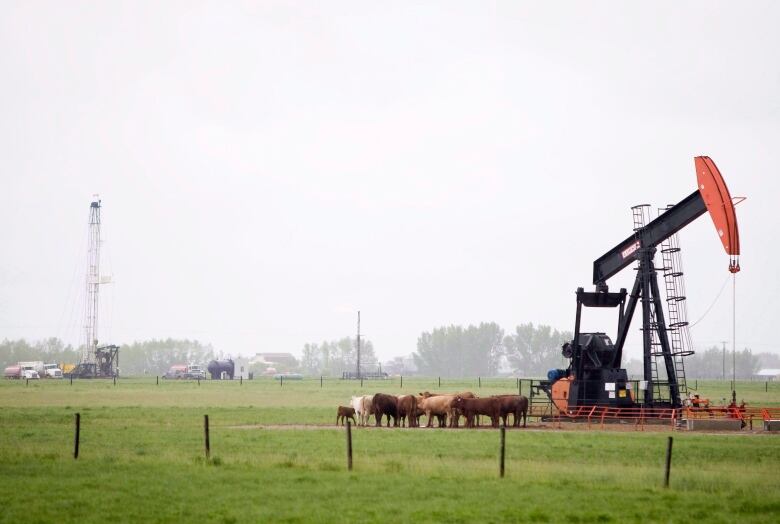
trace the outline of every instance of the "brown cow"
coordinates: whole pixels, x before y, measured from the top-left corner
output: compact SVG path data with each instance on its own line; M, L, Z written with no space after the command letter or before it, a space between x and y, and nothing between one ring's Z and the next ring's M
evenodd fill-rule
M429 395L422 394L422 400L419 404L419 410L427 416L427 427L432 427L433 417L439 418L439 427L443 427L442 422L446 425L447 419L451 416L452 412L451 403L455 397L451 395Z
M416 404L417 404L414 416L416 428L420 426L420 419L426 412L420 407L425 397L419 396L415 396ZM438 420L438 426L442 427L446 426L446 414L440 414L438 415L434 415Z
M346 423L346 419L351 418L354 425L356 425L355 414L355 409L351 407L339 406L337 413L337 424L338 426L341 419L341 425L344 425Z
M519 427L520 423L520 419L522 416L523 422L523 427L526 427L526 421L529 404L528 398L520 395L500 395L496 397L500 399L501 408L500 415L503 420L504 427L507 425L508 414L512 414L514 416L513 427Z
M448 413L436 414L439 421L439 428L443 425L447 425L447 418L449 418L449 427L458 427L459 423L459 417L463 414L456 408L452 408ZM453 398L460 396L463 398L476 398L476 395L469 391L451 394L443 393L445 394L436 394L426 391L420 394L421 398L442 397L449 397ZM429 422L428 427L432 426ZM418 398L418 405L419 403L419 397Z
M412 395L398 396L397 405L397 414L401 422L402 427L406 427L406 420L408 417L409 423L409 427L417 427L417 422L416 414L417 412L417 398Z
M493 427L498 427L499 421L501 403L499 399L495 397L471 399L464 398L458 395L452 402L452 407L460 410L466 419L466 427L475 427L474 422L475 416L482 415L490 416Z
M381 420L384 414L387 418L387 426L390 427L390 417L392 416L393 420L393 424L396 428L398 425L398 399L396 396L379 393L374 395L373 402L373 412L376 422L376 426L381 426Z

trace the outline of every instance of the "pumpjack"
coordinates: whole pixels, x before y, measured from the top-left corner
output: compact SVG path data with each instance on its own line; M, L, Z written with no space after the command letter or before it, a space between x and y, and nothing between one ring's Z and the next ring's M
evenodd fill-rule
M573 339L562 346L562 355L570 361L568 369L551 370L540 386L561 412L572 412L576 407L593 405L623 407L682 407L681 385L685 384L683 357L693 353L673 348L668 333L679 326L667 324L658 283L657 272L670 269L654 265L654 258L660 244L708 211L730 260L729 269L731 273L739 272L739 236L734 204L724 180L715 164L708 156L694 158L698 186L695 191L648 223L635 228L634 233L593 262L593 291L586 291L581 287L576 290L576 314ZM625 369L621 367L624 346L635 311L641 302L643 349L643 379L632 385ZM616 308L618 313L617 334L614 344L606 332L580 332L582 308ZM610 293L607 280L637 261L636 277L630 294L625 288ZM656 358L664 363L665 379L661 385L661 375L656 368ZM668 301L680 297L667 297Z

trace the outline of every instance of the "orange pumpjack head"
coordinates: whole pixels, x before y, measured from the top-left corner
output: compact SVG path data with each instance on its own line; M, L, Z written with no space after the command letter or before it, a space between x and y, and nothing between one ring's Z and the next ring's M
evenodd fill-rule
M738 257L740 253L739 236L736 214L731 196L723 178L714 162L707 156L695 157L695 164L698 188L715 226L717 232L726 252L731 256L730 260L729 271L736 274L740 269Z

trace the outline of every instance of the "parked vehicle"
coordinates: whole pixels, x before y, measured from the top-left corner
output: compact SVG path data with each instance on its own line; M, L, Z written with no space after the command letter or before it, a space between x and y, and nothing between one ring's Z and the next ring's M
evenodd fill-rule
M181 379L186 378L187 371L188 365L173 365L163 376L164 379Z
M25 362L18 362L18 365L23 369L31 369L37 372L40 377L45 375L44 361L27 361Z
M50 363L48 364L44 364L44 373L45 378L63 379L63 372L56 363Z
M4 373L4 378L9 379L22 379L22 370L20 366L16 365L14 366L9 366L5 368Z
M191 364L187 367L187 371L184 378L193 379L206 379L206 372L198 365Z
M20 365L22 374L21 378L26 379L40 379L40 376L37 370L31 365Z
M303 380L303 375L299 373L291 373L279 373L275 374L273 378L276 380Z

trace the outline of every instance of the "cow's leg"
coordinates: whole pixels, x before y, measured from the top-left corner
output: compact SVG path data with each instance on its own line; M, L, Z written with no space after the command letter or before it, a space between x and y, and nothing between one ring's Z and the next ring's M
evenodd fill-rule
M381 427L381 420L382 416L381 412L375 412L375 419L376 425L377 427Z
M425 414L427 418L427 423L426 427L430 427L429 428L433 426L433 422L431 410L429 409L425 411Z

